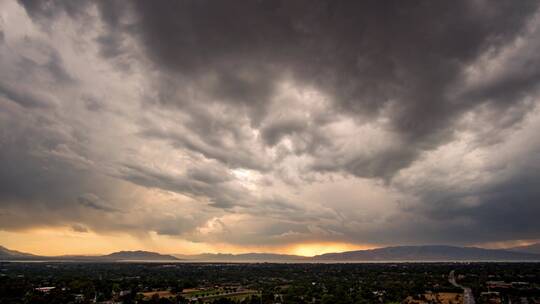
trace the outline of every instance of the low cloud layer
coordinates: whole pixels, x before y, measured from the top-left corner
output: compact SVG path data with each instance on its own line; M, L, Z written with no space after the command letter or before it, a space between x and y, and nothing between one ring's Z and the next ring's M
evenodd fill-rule
M218 242L241 246L268 246L327 241L357 244L409 244L432 243L471 244L540 239L540 172L540 141L535 131L540 128L539 92L540 88L540 12L537 1L491 1L440 2L367 1L363 2L305 1L152 1L25 1L0 3L0 230L17 231L38 228L68 228L80 233L127 233L139 237L155 233L193 242Z

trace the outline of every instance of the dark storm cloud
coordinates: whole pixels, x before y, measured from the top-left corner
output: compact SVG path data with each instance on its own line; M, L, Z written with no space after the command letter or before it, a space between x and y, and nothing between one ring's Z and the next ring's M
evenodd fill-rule
M64 135L55 122L43 117L34 118L18 109L11 111L7 108L3 108L1 124L0 142L3 147L0 152L0 157L3 169L0 173L0 194L6 201L10 198L16 198L34 200L39 200L43 194L48 193L49 197L60 202L61 193L70 191L70 187L64 190L62 184L66 185L73 181L79 181L83 176L69 165L58 160L47 162L45 157L39 157L61 145L70 142L69 138ZM51 179L52 175L56 179Z
M133 165L126 165L121 174L123 178L140 185L147 187L157 188L202 198L207 198L214 207L227 209L239 205L245 205L247 196L245 189L239 188L233 184L221 183L228 180L225 176L218 179L219 173L214 171L203 173L196 170L188 171L187 176L179 175L174 176L166 174L160 171Z
M505 103L499 105L503 111L519 104L519 98L507 98L503 96L523 96L537 84L532 71L524 73L524 82L519 78L503 79L496 86L505 90L481 88L458 99L451 98L453 86L461 81L463 67L477 59L487 51L499 49L520 34L539 3L532 1L515 2L508 1L486 4L468 1L446 2L419 1L405 4L399 1L334 2L243 1L211 3L203 1L168 2L164 1L153 2L139 1L135 6L139 20L140 38L149 56L160 69L178 77L197 79L209 74L216 77L208 91L225 104L247 108L251 123L256 126L264 116L281 72L291 72L299 82L316 85L332 96L335 108L354 117L361 123L377 117L379 112L389 107L393 129L401 134L409 148L405 153L394 152L374 162L391 162L384 166L372 165L373 169L360 169L372 160L368 158L337 165L333 170L345 170L358 176L389 176L412 162L421 151L432 148L451 139L454 133L447 129L463 113L481 104L504 99ZM263 136L270 146L284 134L289 134L299 128L302 122L289 122L280 129L266 129ZM176 103L168 99L164 103Z
M266 164L260 161L257 156L247 149L240 147L236 150L230 148L225 141L228 136L238 136L234 127L230 129L224 127L216 126L212 123L208 124L208 120L198 118L195 114L194 124L187 123L192 126L192 132L182 132L163 130L149 126L146 126L144 131L140 135L148 139L159 139L167 141L173 146L177 148L187 149L202 154L207 158L217 160L234 168L236 167L254 169L264 171L266 168Z
M41 21L48 21L52 20L60 14L65 13L71 17L76 19L81 17L83 15L87 15L85 10L89 4L87 1L81 0L70 1L68 0L64 1L44 0L46 1L32 0L22 0L19 2L23 5L30 16Z
M62 147L72 147L72 151L81 144L75 136L69 136L71 132L75 132L59 122L49 120L42 116L34 117L31 112L27 112L17 107L12 109L0 101L1 110L0 115L0 169L0 229L13 231L39 227L71 227L75 232L97 231L119 231L137 234L152 231L161 232L165 227L174 226L178 234L191 228L198 223L191 219L186 219L179 217L164 219L161 214L151 214L147 210L137 211L132 208L140 202L137 197L131 197L125 193L119 195L119 190L126 186L116 179L98 172L84 161L84 157L74 158L66 158L64 154L53 152L62 151Z
M85 226L78 224L73 224L75 225L71 225L73 226L71 227L73 231L77 232L84 233L88 232L88 228L85 227Z
M77 198L78 203L83 206L89 208L94 209L99 211L110 212L118 212L119 210L107 206L107 202L103 201L100 197L94 194L90 193L85 193Z
M294 119L290 119L292 120L287 120L274 122L263 127L261 135L266 144L272 146L278 143L284 136L303 131L308 127L305 121Z
M475 243L479 240L488 241L511 240L517 235L524 239L536 239L540 230L540 224L538 220L540 216L540 191L537 185L540 179L539 170L540 153L537 151L524 161L527 165L499 181L464 191L445 189L437 189L437 192L427 191L422 192L425 203L409 210L409 212L424 216L432 221L433 229L438 230L436 234L428 234L424 236L429 241L434 241L434 237L441 237L456 243L463 242ZM418 236L425 234L419 230L415 232Z
M394 173L407 166L417 158L418 151L412 147L403 146L393 149L389 149L375 155L370 156L360 155L352 155L340 162L337 162L329 158L329 154L322 155L322 160L314 164L311 168L316 171L325 172L332 172L340 168L344 168L350 173L358 176L370 178L380 178L390 179Z
M31 38L27 38L23 41L21 56L17 61L18 66L16 70L7 71L6 75L0 79L0 95L11 101L28 108L52 108L57 106L59 101L55 95L48 92L44 92L40 90L35 90L32 86L32 82L40 78L46 78L51 86L66 86L74 84L76 80L69 74L61 57L55 49L40 41ZM8 47L0 41L0 47L4 48Z
M315 85L330 94L337 110L354 116L361 124L377 117L379 112L389 107L392 128L401 134L411 150L405 153L393 153L380 161L394 158L393 165L364 173L353 165L341 168L359 176L385 176L409 165L420 151L433 148L451 138L454 133L447 129L464 112L484 103L498 102L503 111L520 104L520 97L537 87L535 60L518 75L512 75L453 99L453 91L461 81L463 68L488 51L494 52L509 43L524 31L524 27L538 5L537 1L502 1L488 5L480 1L434 2L420 1L404 4L398 1L337 2L242 1L213 3L202 1L159 1L155 2L138 1L119 3L100 3L100 15L115 35L99 38L107 57L121 53L119 46L121 32L139 37L148 55L162 71L176 79L187 79L196 83L209 75L213 77L207 92L228 106L246 109L252 124L257 126L266 113L268 104L281 73L290 72L299 82ZM82 13L88 4L76 2L48 1L44 2L22 1L30 15L52 18L59 10L73 16ZM289 134L301 127L302 122L289 121L280 128L267 128L262 135L270 146L284 134ZM132 8L138 18L129 25L119 22ZM162 98L162 102L184 106L185 100L174 98ZM205 129L192 128L195 133L214 134ZM215 117L206 117L213 123Z
M101 62L80 62L79 72L70 70L58 49L65 46L28 38L18 45L6 47L11 29L0 30L2 51L14 56L0 61L6 72L0 76L0 168L0 218L6 219L0 228L32 226L32 216L9 219L25 209L66 211L39 218L42 224L62 223L82 232L99 228L100 217L84 218L81 213L122 216L129 204L116 201L111 189L124 181L145 189L153 188L183 194L201 203L202 214L192 218L153 215L136 230L146 229L169 235L183 235L219 212L257 217L261 230L238 233L234 224L218 221L229 234L222 240L246 244L308 239L403 243L438 242L468 243L540 237L538 180L537 167L517 166L518 158L538 164L538 149L516 154L503 162L492 158L493 167L512 167L512 173L479 185L459 188L451 180L432 184L438 172L429 172L423 181L416 181L414 173L400 178L399 174L425 160L425 156L466 135L474 137L471 149L497 149L499 144L507 142L537 108L540 77L540 39L538 1L247 1L198 1L20 1L29 17L50 35L65 16L76 24L90 24L88 32L78 29L83 37L91 37L89 45L77 42L65 53L79 55L92 43ZM337 172L353 178L384 180L383 186L418 199L393 208L391 217L350 212L375 203L356 200L337 212L337 201L319 202L323 207L301 198L294 200L279 192L295 193L298 185L317 183L314 174L333 176ZM79 76L86 76L85 65L97 65L98 75L120 90L138 92L111 97L117 90L105 90L92 78L78 94ZM282 91L311 88L320 93L321 107L312 95L304 105ZM135 229L136 224L116 218L102 229ZM495 176L500 172L462 166L455 171L478 170L479 179ZM254 191L247 186L257 173L270 181ZM232 174L237 168L251 171L245 181ZM86 110L79 113L73 100L79 100ZM124 73L120 81L108 74Z
M22 229L32 226L63 224L79 217L77 205L77 198L84 193L91 191L107 192L105 187L98 182L103 178L98 178L86 170L78 168L74 164L58 158L51 157L51 152L66 144L73 145L72 139L65 136L55 123L44 118L33 119L17 110L10 112L4 106L0 118L0 146L0 164L2 168L0 172L0 210L6 211L5 216L1 215L1 228Z
M38 107L45 108L54 106L55 102L50 96L40 96L40 94L31 92L25 88L22 89L12 85L4 83L0 83L0 96L2 96L13 102L14 102L24 107Z
M199 181L210 184L214 184L221 183L233 180L233 178L229 172L223 168L218 166L209 165L203 166L195 168L191 168L187 170L187 178L192 179Z
M81 98L85 106L85 107L88 111L97 112L104 110L106 108L102 101L98 98L94 96L90 95L86 95Z
M72 77L66 70L62 61L59 54L55 52L51 53L49 61L44 65L53 76L52 78L56 81L62 83L70 83L74 81L75 81Z

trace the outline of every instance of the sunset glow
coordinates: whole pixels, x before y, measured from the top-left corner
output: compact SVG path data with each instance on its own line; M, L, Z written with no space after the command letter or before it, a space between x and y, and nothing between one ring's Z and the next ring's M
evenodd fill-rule
M124 250L142 250L172 254L229 253L278 253L306 256L400 245L446 245L503 248L532 244L540 240L540 34L540 11L535 1L440 1L412 4L407 1L159 1L7 1L0 2L0 247L42 255L101 254Z
M357 245L344 243L308 243L306 244L299 244L291 246L287 253L297 255L310 257L327 253L342 252L356 250L360 250L371 249L375 247Z

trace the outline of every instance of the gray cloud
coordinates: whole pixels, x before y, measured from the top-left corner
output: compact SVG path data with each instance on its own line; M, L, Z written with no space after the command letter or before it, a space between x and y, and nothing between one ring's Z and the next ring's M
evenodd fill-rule
M44 1L29 0L19 1L25 8L29 15L41 22L47 22L52 20L60 14L65 13L71 17L77 19L86 14L85 10L89 5L84 1L54 1L50 0Z
M410 2L258 1L213 2L209 1L99 1L22 1L1 6L14 16L1 21L0 58L0 206L1 229L22 229L33 226L66 226L77 232L116 230L137 234L153 232L199 241L220 241L241 244L276 244L317 240L378 243L469 243L540 238L537 182L538 144L531 135L538 124L540 20L537 1L497 1Z
M72 230L76 232L84 233L88 232L88 229L84 226L79 224L75 224L73 225L72 226Z
M200 154L209 159L213 159L231 166L232 167L240 167L261 170L265 170L267 165L245 145L236 145L236 142L233 147L228 147L227 138L231 136L237 138L236 131L225 128L210 126L203 122L206 120L197 120L201 124L200 128L197 128L200 132L189 130L182 132L164 130L148 127L140 135L148 139L159 139L164 140L176 148L187 149ZM238 141L243 141L239 138Z
M206 5L199 2L165 3L152 4L151 8L143 1L136 4L141 38L149 56L164 71L200 85L209 74L212 79L211 84L205 87L219 102L239 101L238 107L245 108L252 125L257 125L267 112L269 102L281 73L292 73L298 82L314 85L331 95L334 107L343 113L352 115L361 123L369 121L386 108L390 108L391 129L400 134L409 148L407 152L393 152L379 160L368 158L339 164L332 170L344 170L359 176L391 176L398 170L407 166L424 150L434 148L452 138L453 134L448 128L465 112L479 105L495 101L494 94L524 94L537 83L529 72L522 73L528 82L513 77L495 85L500 91L478 88L457 100L451 97L453 86L461 81L461 70L486 52L499 49L523 31L527 21L535 11L536 2L525 2L515 5L511 2L501 2L488 8L479 3L462 2L452 3L418 3L404 6L396 2L335 3L325 2L294 4L286 2L241 2ZM269 145L283 135L301 127L302 121L289 121L280 128L265 127L262 134ZM358 169L366 163L389 161L393 163L384 168ZM506 98L507 102L499 105L504 110L519 104L519 98ZM166 99L165 103L175 103L174 99Z
M245 198L248 194L241 186L234 184L222 183L227 180L217 172L208 172L188 171L188 176L172 176L147 168L138 167L131 165L127 165L123 171L122 178L147 187L153 187L175 192L206 198L215 206L221 208L231 208L237 205L241 205L246 204Z
M94 194L90 193L87 193L83 194L77 198L78 203L85 207L93 209L100 211L109 212L118 212L119 210L107 206L107 202L103 201L101 198Z
M55 105L54 97L45 95L41 95L38 93L29 92L28 88L23 88L22 90L8 84L0 84L0 94L4 97L24 107L33 107L42 108L51 107Z

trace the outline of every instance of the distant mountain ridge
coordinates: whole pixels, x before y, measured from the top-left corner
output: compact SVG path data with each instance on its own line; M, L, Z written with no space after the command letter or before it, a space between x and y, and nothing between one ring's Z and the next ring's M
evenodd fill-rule
M204 253L202 254L190 255L176 254L172 254L176 257L187 260L193 260L216 261L292 261L296 260L301 261L305 261L311 259L310 257L301 256L295 255L279 254L267 253L256 253L234 254L222 254Z
M179 259L171 255L167 255L146 251L122 251L116 252L106 255L87 256L81 255L48 256L40 256L7 249L7 248L0 246L0 260L61 260L84 261L124 261L128 260L153 261L175 261Z
M506 261L535 260L540 261L540 254L535 254L509 251L507 250L487 249L474 247L461 247L441 245L430 245L426 246L399 246L374 249L367 250L351 251L339 253L330 253L319 255L312 258L315 260L356 261Z
M540 243L535 243L530 245L524 246L514 247L506 249L506 250L510 251L521 252L527 253L540 254Z
M224 262L311 262L361 262L384 261L502 261L540 261L540 254L515 251L511 250L489 249L470 247L461 247L441 245L429 245L427 246L398 246L373 249L324 254L311 257L293 255L265 253L227 254L214 254L184 255L179 254L169 255L146 251L120 251L105 255L93 256L83 256L71 255L51 257L34 255L8 249L0 245L0 260L56 260L109 262L122 261L176 261L183 260L189 262L207 261Z
M27 253L17 251L8 249L2 246L0 246L0 258L7 257L35 257L35 255Z
M144 251L121 251L112 253L107 255L100 256L98 257L102 259L121 260L177 260L179 259L171 255L165 255L154 252Z

